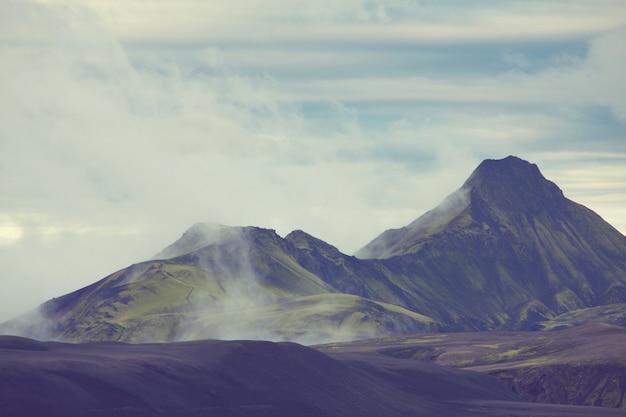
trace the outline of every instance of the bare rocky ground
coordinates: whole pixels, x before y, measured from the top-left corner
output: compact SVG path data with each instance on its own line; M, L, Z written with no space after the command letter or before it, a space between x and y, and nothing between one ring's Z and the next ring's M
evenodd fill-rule
M388 416L546 416L599 416L626 416L625 410L591 407L554 405L524 402L498 379L481 372L462 370L425 361L394 357L379 351L394 347L370 342L351 350L346 345L326 349L330 354L296 344L253 341L224 342L211 340L158 344L127 344L112 342L76 344L45 342L10 336L0 336L0 415L17 417L30 416L132 416L141 417L164 416Z
M551 332L487 332L416 335L319 346L319 350L329 353L359 353L427 361L456 368L481 372L498 378L524 400L545 403L587 405L617 408L626 408L626 328L600 323L593 323L584 326Z

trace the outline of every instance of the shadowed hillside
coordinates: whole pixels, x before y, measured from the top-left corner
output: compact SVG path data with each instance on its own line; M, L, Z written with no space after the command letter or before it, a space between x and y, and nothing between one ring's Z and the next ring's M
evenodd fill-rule
M381 356L344 353L330 356L299 345L252 341L201 341L165 344L135 345L107 342L83 344L44 343L27 339L3 336L0 342L0 414L15 417L42 415L54 417L96 416L105 417L152 417L161 416L186 417L211 415L216 417L345 416L377 417L438 416L485 416L534 417L597 416L597 409L587 407L557 406L523 403L494 378L480 373L457 370L429 363ZM626 414L618 410L605 410L603 416L622 416Z
M626 297L626 238L592 211L567 199L556 185L543 177L537 166L515 157L509 157L502 160L485 160L474 172L461 188L446 199L442 205L427 213L406 227L385 232L357 253L359 257L382 258L385 266L397 276L406 275L415 287L415 293L447 308L430 316L449 324L458 323L458 330L471 328L487 330L497 328L522 329L537 329L539 321L547 320L571 310L622 302ZM429 305L427 312L437 308Z
M365 353L430 362L485 373L497 377L524 400L547 403L588 405L616 408L626 408L626 328L602 324L589 324L577 328L550 332L482 332L427 335L417 335L320 346L319 350L329 353Z

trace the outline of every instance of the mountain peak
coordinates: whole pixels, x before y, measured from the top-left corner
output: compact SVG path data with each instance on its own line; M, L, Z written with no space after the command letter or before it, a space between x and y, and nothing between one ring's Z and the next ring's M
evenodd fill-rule
M546 209L550 212L563 204L565 200L562 192L558 186L544 177L536 165L514 156L509 156L501 160L487 159L482 162L463 185L462 189L468 191L472 194L472 203L484 202L496 209L504 209L508 212L524 212L530 214L535 214Z
M285 236L285 240L293 244L300 249L307 250L311 250L317 247L322 247L326 250L336 252L340 251L335 247L318 238L315 237L301 230L294 230Z
M466 181L464 186L476 184L486 180L500 179L501 181L506 180L525 180L543 178L536 164L531 163L515 156L509 156L502 159L486 159L481 162Z
M460 189L451 194L438 206L422 215L406 227L399 229L389 229L356 253L356 257L367 258L388 257L412 252L419 249L427 237L445 230L451 230L457 227L465 228L472 224L477 225L486 224L492 226L511 223L517 215L550 218L562 216L569 201L564 196L558 186L544 177L536 165L515 156L509 156L502 159L486 159L476 168Z
M153 259L170 259L180 256L207 245L218 242L226 238L241 234L241 227L231 227L213 223L202 223L200 222L193 225L183 233L183 235L175 242L153 257Z
M502 175L522 177L534 177L538 175L541 175L537 166L537 165L524 160L518 157L511 155L502 159L486 159L481 162L466 182L466 184L492 177L495 175Z

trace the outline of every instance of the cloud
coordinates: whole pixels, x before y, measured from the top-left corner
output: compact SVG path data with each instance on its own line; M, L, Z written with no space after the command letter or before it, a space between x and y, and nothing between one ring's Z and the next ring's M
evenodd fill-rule
M89 15L59 7L43 7L34 3L8 3L14 21L32 29L22 35L16 31L2 49L1 91L2 179L0 190L5 197L0 208L6 221L3 227L3 242L10 242L3 259L11 280L4 283L6 298L4 315L18 306L9 299L36 301L93 282L116 267L151 256L197 220L212 220L229 224L253 224L282 227L284 233L296 227L300 218L315 215L314 200L347 201L351 195L351 183L335 174L344 169L332 162L332 150L343 137L335 135L315 143L315 128L306 127L296 107L275 98L271 76L242 76L215 61L215 51L207 50L207 65L214 67L214 74L196 75L187 73L185 68L165 63L146 69L134 68L118 43ZM311 165L328 159L323 174L334 187L319 186L311 173L317 169ZM351 112L336 108L338 131Z
M577 1L566 7L557 2L490 2L469 9L466 2L359 1L304 4L288 0L239 2L69 1L8 1L0 3L0 243L8 279L2 286L1 315L88 284L120 267L151 257L197 221L276 228L282 234L301 228L351 254L384 229L406 225L460 186L480 160L512 154L559 167L554 178L574 178L552 155L568 150L582 159L588 150L624 152L623 32L618 26L624 16L622 3ZM590 201L609 214L622 201L613 199L623 168L616 165L603 194ZM582 199L590 186L569 182Z
M582 84L588 81L588 94L598 102L608 104L619 119L626 120L626 86L623 82L623 75L626 71L626 24L618 29L597 38L591 42L588 59L584 68L585 79L580 80Z
M24 232L21 226L10 217L5 215L0 218L0 246L13 244L15 241L19 241L23 236Z
M624 55L619 53L623 48L626 33L622 28L590 40L587 56L575 65L553 66L542 71L529 73L520 71L501 72L497 77L475 77L460 79L454 77L440 78L432 76L368 77L358 77L335 79L295 80L289 84L293 95L303 100L318 101L332 100L343 102L375 101L419 103L434 103L533 105L596 105L610 107L620 119L625 109L624 89L619 77L624 69ZM528 59L520 53L505 52L504 60L521 68L529 67Z
M510 50L506 50L503 54L502 58L504 62L510 65L514 68L519 68L524 69L530 67L531 65L527 57L523 53Z
M88 8L98 18L99 22L113 32L117 38L125 42L170 43L197 43L230 44L234 42L271 43L296 43L327 42L333 44L345 42L410 43L472 42L489 40L497 42L558 37L578 37L605 32L624 22L626 7L623 3L610 0L583 0L571 1L566 4L556 1L539 2L511 1L470 3L449 0L441 2L402 0L352 0L337 2L323 0L310 4L292 0L243 0L235 3L194 0L176 1L151 1L129 0L121 4L103 0L55 0L44 2L48 4L60 4L72 11Z

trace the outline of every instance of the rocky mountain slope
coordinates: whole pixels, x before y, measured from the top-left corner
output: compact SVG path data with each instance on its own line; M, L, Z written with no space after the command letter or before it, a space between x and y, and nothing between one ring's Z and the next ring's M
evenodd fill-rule
M6 323L0 328L0 332L32 337L42 340L90 341L109 340L132 342L190 340L209 338L232 339L236 338L282 340L294 340L304 343L372 337L387 334L435 331L439 326L432 319L400 306L377 299L369 299L341 292L305 267L308 249L301 249L305 238L312 242L322 242L297 231L284 239L271 230L253 227L237 228L218 227L222 233L219 239L213 240L215 226L199 224L194 226L164 252L176 256L170 259L156 259L130 266L78 291L48 301L36 311ZM323 257L318 256L326 269L336 266ZM340 253L340 260L351 258ZM324 243L323 249L333 248Z
M385 232L357 253L360 258L379 258L396 275L408 272L419 280L424 293L437 298L437 303L446 305L450 316L433 315L433 317L451 324L458 320L461 329L472 328L472 319L476 329L508 328L515 329L535 329L539 321L550 319L568 311L589 307L623 302L626 297L626 238L594 212L566 198L557 186L543 177L537 166L515 157L509 157L502 160L485 160L474 172L461 188L445 200L443 204L422 216L406 227Z
M254 227L234 227L198 224L153 259L123 269L87 287L44 303L38 310L0 325L0 332L42 339L63 340L173 341L206 338L291 340L307 344L424 332L508 329L538 329L567 312L626 302L626 238L590 210L567 199L555 184L545 179L536 166L513 156L500 160L484 160L462 187L437 207L403 228L387 231L357 253L358 257L345 255L331 245L299 230L280 238L275 231Z

